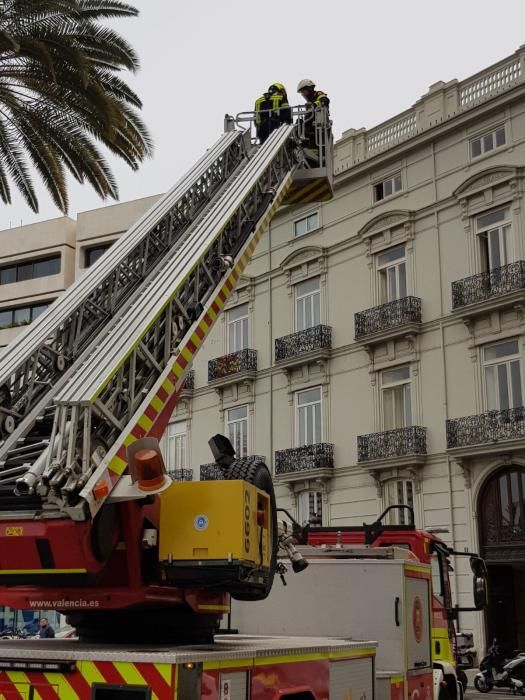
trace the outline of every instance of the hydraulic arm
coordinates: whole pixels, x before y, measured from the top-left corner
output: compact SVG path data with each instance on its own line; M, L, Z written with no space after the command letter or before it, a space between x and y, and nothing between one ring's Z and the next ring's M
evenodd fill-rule
M135 442L162 437L193 360L235 286L271 218L281 203L322 200L331 196L331 135L326 112L301 113L297 126L283 125L260 147L254 143L248 130L238 128L232 118L226 119L226 132L181 181L110 249L93 269L77 282L11 346L0 361L0 421L0 602L17 608L48 599L50 587L59 598L53 607L70 607L64 601L83 599L89 608L118 610L131 605L162 605L178 603L216 615L224 610L224 592L237 590L228 574L211 585L199 566L189 566L198 578L184 576L183 567L173 568L173 551L180 549L168 538L166 561L159 563L157 538L161 521L159 492L130 497L129 462ZM255 475L249 503L256 519L261 562L270 560L265 542L272 528L273 488ZM302 132L306 119L314 119L319 150L313 166L304 156ZM238 567L253 588L272 584L243 563ZM203 499L214 484L196 486L188 491ZM241 467L232 468L235 479L244 478Z

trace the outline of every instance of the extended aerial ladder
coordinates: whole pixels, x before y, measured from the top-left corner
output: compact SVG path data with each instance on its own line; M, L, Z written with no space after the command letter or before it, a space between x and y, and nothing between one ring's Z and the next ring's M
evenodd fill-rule
M118 613L128 606L148 606L148 619L156 624L151 607L179 604L216 618L226 607L225 593L232 592L232 582L204 584L173 567L171 550L159 567L157 538L161 519L159 493L171 484L168 479L146 494L132 480L128 469L136 446L161 437L179 396L192 361L216 320L274 213L281 204L326 200L332 196L331 131L327 111L296 109L297 125L283 125L260 147L251 137L252 114L226 118L224 135L173 188L76 283L8 347L0 362L0 604L18 608L50 606L65 610L111 611ZM304 157L305 128L313 119L319 155L316 164ZM262 532L269 529L262 498L254 491L261 534L260 554L263 559ZM252 573L254 589L264 580Z

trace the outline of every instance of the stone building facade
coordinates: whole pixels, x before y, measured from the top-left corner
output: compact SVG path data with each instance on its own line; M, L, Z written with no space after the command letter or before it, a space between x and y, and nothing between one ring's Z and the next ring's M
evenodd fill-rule
M345 130L335 149L335 198L324 205L282 208L262 240L246 273L199 355L164 439L168 465L181 478L213 478L207 438L218 431L228 433L240 455L262 455L273 470L280 502L304 522L314 516L332 527L370 522L388 505L411 505L418 526L443 530L442 537L457 550L481 551L490 569L491 612L460 615L460 627L474 631L478 645L495 635L514 647L525 646L525 408L525 215L523 194L525 167L525 48L466 80L435 83L410 109L371 130ZM76 223L66 218L0 233L5 239L0 259L0 346L12 339L19 322L27 323L37 311L15 311L50 302L157 198L146 199L80 214ZM457 603L471 605L471 579L467 561L457 558L452 576ZM51 260L60 254L61 263L41 263L50 275L34 275L38 260ZM392 522L407 523L408 511L392 511Z

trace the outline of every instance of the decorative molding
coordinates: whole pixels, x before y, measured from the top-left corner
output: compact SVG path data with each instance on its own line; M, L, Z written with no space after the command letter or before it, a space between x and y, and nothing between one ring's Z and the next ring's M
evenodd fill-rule
M373 218L358 231L358 237L362 240L366 240L373 236L386 231L403 223L407 224L411 224L415 213L410 210L396 210L383 213Z
M507 180L515 179L521 177L520 168L509 166L497 166L486 169L471 176L455 189L453 193L454 197L460 201L463 214L462 219L464 217L467 204L465 198L475 193L488 188L497 183Z
M316 260L323 260L327 255L327 250L328 249L316 246L310 246L301 248L291 253L282 261L280 266L283 271L287 272L303 265L304 263Z
M465 489L470 490L472 483L472 467L470 459L460 458L456 458L456 461L459 467L461 468L464 480Z

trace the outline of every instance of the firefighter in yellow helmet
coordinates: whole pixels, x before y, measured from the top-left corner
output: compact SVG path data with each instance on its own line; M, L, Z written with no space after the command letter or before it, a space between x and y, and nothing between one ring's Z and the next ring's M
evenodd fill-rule
M292 124L292 113L288 101L286 90L283 84L279 83L272 83L267 92L255 101L255 113L256 135L262 145L273 131L284 123Z

